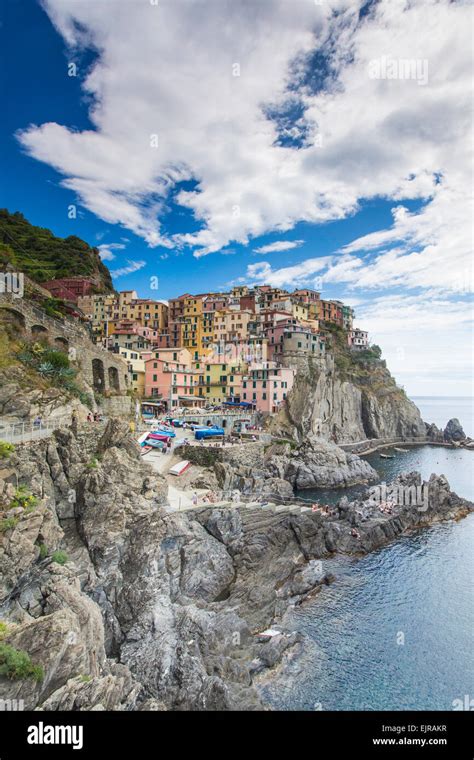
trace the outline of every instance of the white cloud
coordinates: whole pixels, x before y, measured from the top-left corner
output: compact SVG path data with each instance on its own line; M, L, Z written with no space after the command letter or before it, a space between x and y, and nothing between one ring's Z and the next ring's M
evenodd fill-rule
M316 288L319 280L313 276L327 267L331 260L330 256L317 258L308 259L298 264L291 266L273 270L269 262L264 261L248 265L246 277L246 281L256 284L268 284L274 287L295 287L305 284L311 284Z
M97 246L100 254L100 258L104 261L110 261L115 259L115 255L113 251L123 250L126 246L122 243L105 243Z
M288 241L283 240L279 241L276 241L272 243L264 245L254 249L253 252L259 254L265 254L275 252L279 252L291 250L295 248L299 247L306 241L302 240Z
M146 261L135 261L127 260L127 265L118 269L111 271L111 275L116 278L126 275L131 274L141 269L146 265Z

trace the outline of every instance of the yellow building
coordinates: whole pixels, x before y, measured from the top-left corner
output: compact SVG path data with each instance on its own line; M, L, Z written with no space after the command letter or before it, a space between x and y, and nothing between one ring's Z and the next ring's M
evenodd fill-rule
M203 365L203 377L202 382L206 399L213 404L221 404L225 401L232 398L240 397L242 386L242 378L247 370L247 365L242 363L228 363L224 361L222 363L212 362Z
M309 310L306 304L293 301L292 304L292 313L295 318L301 321L307 321L309 318Z
M136 392L138 396L143 397L145 388L145 362L140 352L132 351L128 349L120 348L119 355L126 361L129 368L129 376L131 380L131 386Z
M234 311L228 310L224 310L214 314L214 343L225 342L246 341L248 333L248 322L252 319L253 315L250 310Z

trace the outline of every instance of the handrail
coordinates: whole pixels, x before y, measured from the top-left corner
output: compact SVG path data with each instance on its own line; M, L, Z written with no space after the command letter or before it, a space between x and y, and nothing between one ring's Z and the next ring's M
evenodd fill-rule
M3 424L0 418L0 439L9 443L18 443L29 442L50 436L55 430L61 427L70 426L71 422L71 416L63 416L55 418L49 419L36 424L32 421Z

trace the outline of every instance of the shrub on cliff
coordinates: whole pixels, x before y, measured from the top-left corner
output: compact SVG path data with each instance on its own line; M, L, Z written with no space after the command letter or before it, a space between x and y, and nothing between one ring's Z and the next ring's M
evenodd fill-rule
M32 662L27 652L16 649L7 643L0 642L0 675L13 680L32 678L37 681L42 680L44 676L43 669Z
M10 443L0 440L0 458L5 459L9 457L11 453L13 453L15 449L14 445Z
M67 563L68 559L68 555L63 551L57 550L59 551L55 551L52 555L52 561L57 563L58 564L63 565Z

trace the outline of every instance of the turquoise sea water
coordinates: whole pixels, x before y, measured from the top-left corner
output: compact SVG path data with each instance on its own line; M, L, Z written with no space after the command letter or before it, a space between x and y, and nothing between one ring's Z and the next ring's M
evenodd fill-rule
M314 600L289 612L285 624L306 634L304 654L291 662L279 677L263 688L263 695L276 709L305 710L450 710L454 700L474 695L474 514L461 521L441 524L405 536L382 549L360 559L340 557L324 562L324 571L334 573L337 582L322 591ZM418 469L426 479L433 472L445 474L454 490L462 496L474 499L473 451L430 447L418 447L385 461L376 453L367 457L385 482L390 482L398 472ZM437 408L443 415L443 427L449 417L458 417L468 433L469 427L459 407L442 408L437 400L426 407ZM304 492L306 497L333 500L344 494L358 493L358 488L336 493Z

